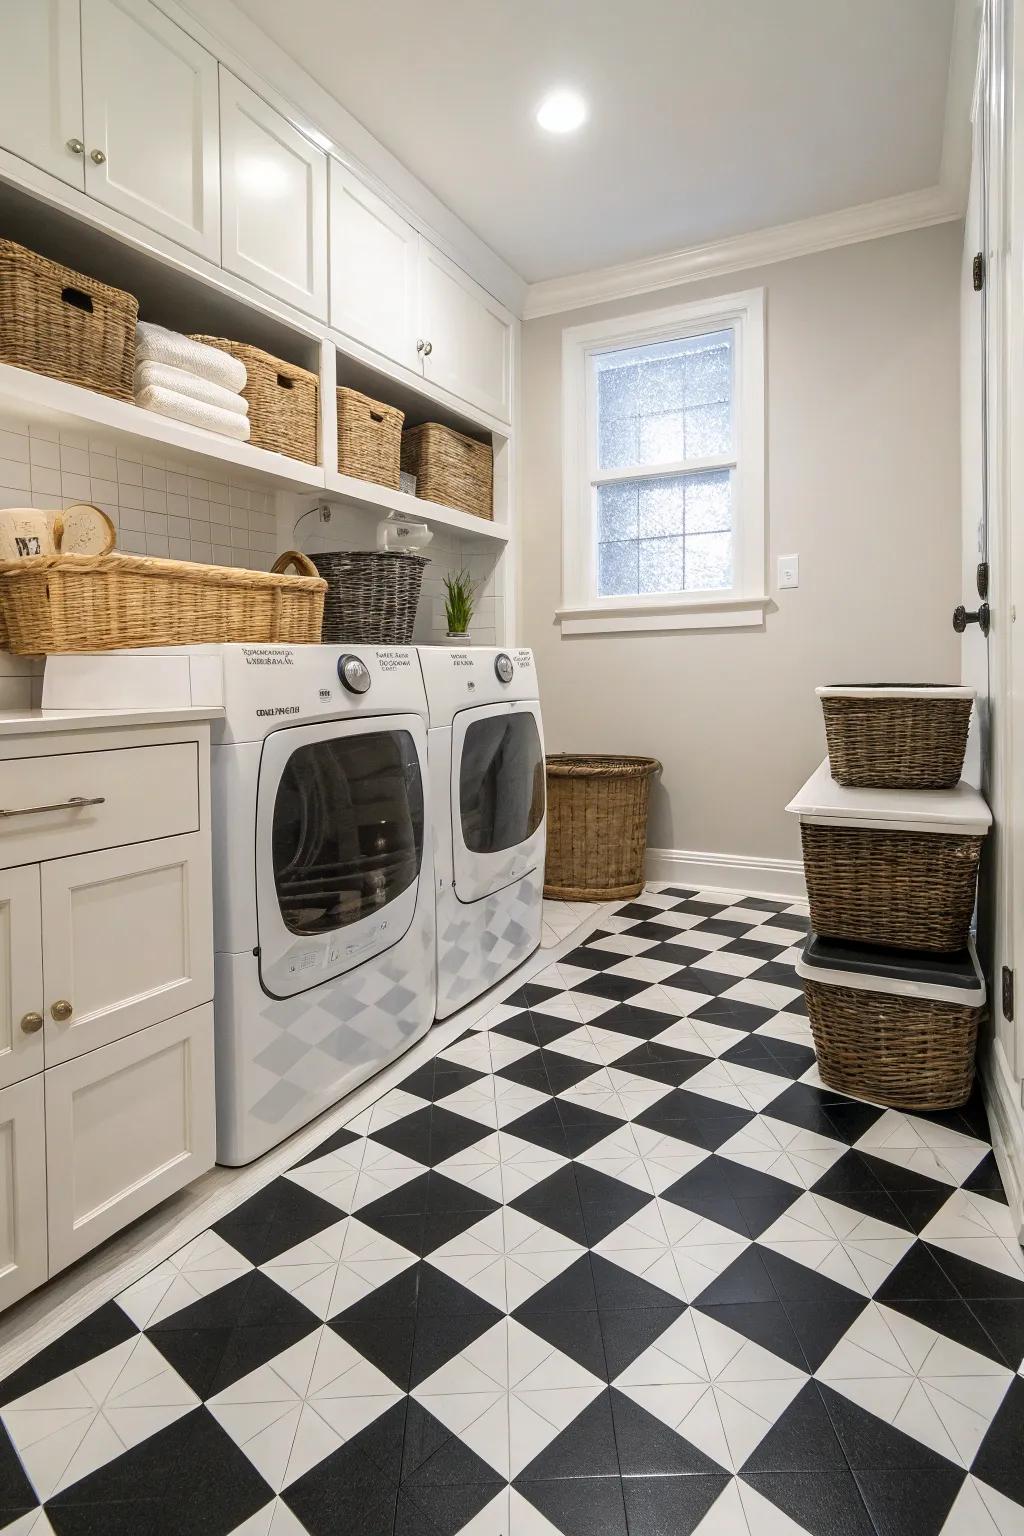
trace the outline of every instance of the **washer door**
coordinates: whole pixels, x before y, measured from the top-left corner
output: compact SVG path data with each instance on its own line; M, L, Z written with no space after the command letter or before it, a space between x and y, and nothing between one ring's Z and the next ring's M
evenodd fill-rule
M510 884L543 863L545 847L545 774L540 711L538 702L522 701L468 709L456 715L452 729L452 815L454 888L459 901L474 902Z
M411 927L416 905L424 835L425 727L417 715L405 715L292 727L267 736L261 757L256 820L256 876L260 977L264 990L276 998L296 995L339 975L396 944Z

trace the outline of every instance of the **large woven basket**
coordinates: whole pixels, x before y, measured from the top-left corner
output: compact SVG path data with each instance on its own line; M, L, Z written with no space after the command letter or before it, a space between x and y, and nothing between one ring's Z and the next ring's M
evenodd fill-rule
M424 569L429 562L425 557L399 552L373 551L334 551L312 555L312 562L327 583L323 622L324 642L356 643L382 645L406 645L411 644Z
M644 887L649 795L652 776L661 771L661 763L650 757L562 755L547 757L547 847L544 895L553 900L605 901L636 896Z
M133 296L38 255L9 240L0 240L0 362L14 365L124 400L134 399L135 330L139 303Z
M837 986L804 979L804 991L821 1079L833 1089L895 1108L923 1112L955 1108L966 1101L972 1088L977 1033L981 1008Z
M113 553L101 556L41 556L0 564L0 599L8 625L10 650L22 655L215 642L318 643L326 585L305 556L293 551L279 557L272 573ZM295 565L302 575L282 574L288 565Z
M402 433L405 412L375 400L353 389L338 387L337 394L338 469L341 473L370 481L395 489L399 488Z
M817 689L823 710L831 774L840 784L851 787L924 789L956 787L962 772L973 703L973 690L914 685L906 687Z
M483 443L436 423L427 423L404 430L401 444L401 469L417 476L416 496L487 519L493 519L493 449L489 443Z
M800 823L812 928L820 935L892 947L950 953L966 945L974 906L981 837Z
M192 339L224 351L240 360L246 368L247 381L241 395L249 402L250 441L253 445L311 464L318 463L318 403L319 381L316 374L273 356L251 345L209 335L195 335Z

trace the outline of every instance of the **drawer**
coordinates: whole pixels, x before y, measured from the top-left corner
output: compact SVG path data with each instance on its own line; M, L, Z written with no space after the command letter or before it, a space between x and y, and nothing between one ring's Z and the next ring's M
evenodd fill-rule
M0 761L0 863L7 866L34 863L116 846L196 831L199 827L199 749L197 741L62 754Z

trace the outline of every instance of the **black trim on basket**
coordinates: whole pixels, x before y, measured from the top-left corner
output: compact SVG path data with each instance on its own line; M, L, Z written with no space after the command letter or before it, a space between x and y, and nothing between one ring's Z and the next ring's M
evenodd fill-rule
M973 991L979 984L973 958L966 948L951 954L937 954L905 949L886 949L845 940L828 938L811 933L806 942L802 958L805 965L812 968L877 979Z

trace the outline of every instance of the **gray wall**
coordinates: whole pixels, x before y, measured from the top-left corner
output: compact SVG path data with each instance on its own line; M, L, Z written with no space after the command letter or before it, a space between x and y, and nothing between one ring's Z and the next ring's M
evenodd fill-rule
M531 322L524 326L522 469L523 564L521 637L537 651L548 749L649 753L661 758L665 771L652 806L651 846L761 857L796 857L800 838L782 808L825 752L815 685L825 681L959 679L959 647L949 617L960 597L959 422L959 281L962 226L952 223ZM561 345L563 328L614 314L633 313L757 286L767 289L768 591L774 600L762 629L562 637L553 615L561 597ZM801 587L781 593L774 588L777 556L799 553Z

